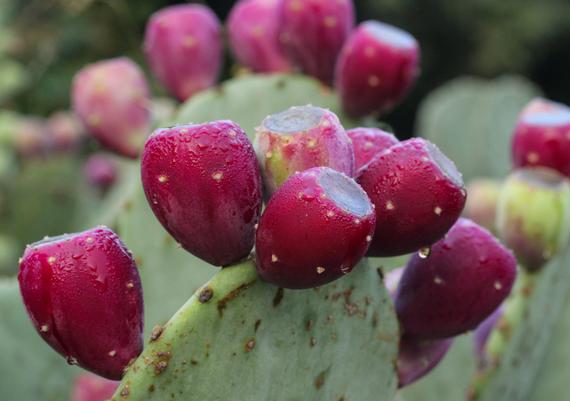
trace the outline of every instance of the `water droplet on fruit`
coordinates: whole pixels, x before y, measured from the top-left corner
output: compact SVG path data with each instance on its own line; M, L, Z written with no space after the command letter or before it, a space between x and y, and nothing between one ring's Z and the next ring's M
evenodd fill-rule
M422 247L418 252L418 256L423 259L425 259L429 257L431 253L431 248L429 247Z
M66 360L69 365L78 365L78 362L76 358L72 356L68 356L67 355Z

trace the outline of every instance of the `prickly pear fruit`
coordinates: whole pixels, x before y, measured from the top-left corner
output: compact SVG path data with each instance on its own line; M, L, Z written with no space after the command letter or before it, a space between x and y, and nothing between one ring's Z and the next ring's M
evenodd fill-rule
M497 230L504 243L513 250L522 266L531 271L535 271L539 269L559 251L567 246L570 234L570 185L565 177L553 170L546 168L532 168L528 167L513 172L505 182L501 191L498 203L497 218Z
M278 37L278 0L240 0L232 9L228 18L227 27L231 49L239 63L255 72L262 73L285 72L291 71L292 67L282 52Z
M195 4L182 4L167 7L157 12L151 16L146 29L144 44L145 53L151 69L161 83L180 101L184 101L196 93L212 86L216 83L221 69L223 58L223 49L221 29L221 25L216 15L206 6Z
M85 132L81 124L73 113L69 112L56 112L47 119L47 128L51 147L59 151L68 151L76 149L85 135Z
M277 191L269 202L260 220L256 236L257 272L267 281L284 288L298 289L316 287L339 278L344 274L348 274L363 256L368 248L374 228L375 218L373 207L365 193L353 180L345 175L327 167L317 167L292 175Z
M355 158L355 171L357 171L371 160L375 155L399 142L397 138L392 134L377 128L358 127L347 131L347 134L351 140L354 148Z
M350 177L354 176L354 150L349 138L336 115L331 111L317 107L309 106L292 107L285 111L268 116L256 130L255 145L256 151L262 170L266 190L270 196L292 173L315 167L326 166L341 172Z
M467 219L461 217L444 238L432 246L430 254L416 254L412 256L407 265L399 284L395 302L396 310L405 337L417 340L424 340L448 338L476 328L485 319L500 305L510 292L516 276L516 259L490 232Z
M335 86L340 94L344 110L351 116L358 117L386 112L392 109L412 87L419 73L419 65L420 53L419 46L414 37L407 32L393 26L375 21L367 21L360 24L353 32L346 42L341 53L337 64L335 76Z
M475 356L482 368L488 363L487 359L486 350L487 343L491 333L499 321L502 316L504 307L500 306L480 324L476 329L473 337Z
M102 153L98 153L89 157L85 163L84 168L84 175L87 182L94 188L103 193L105 192L116 182L118 173L116 164L110 157Z
M513 133L512 142L512 158L514 167L535 166L541 166L553 168L563 174L570 177L570 120L570 108L558 103L535 99L522 111Z
M25 158L41 156L47 154L48 135L46 121L40 118L32 117L24 117L19 119L15 122L13 136L13 145L17 153L21 156Z
M456 221L464 207L466 195L461 174L452 162L433 144L421 138L415 138L397 144L374 157L371 161L359 171L357 181L367 193L374 204L377 218L376 231L368 253L372 256L392 256L406 254L428 246L441 238Z
M466 202L465 208L463 212L464 217L468 218L492 232L496 232L495 224L497 204L499 196L501 190L502 182L497 180L482 178L471 181L467 186L467 192L469 195Z
M90 374L82 374L76 378L73 388L71 397L71 401L103 401L110 400L118 386L119 382L107 380Z
M396 366L398 371L398 376L399 380L398 387L402 388L409 385L423 377L433 370L444 358L453 343L453 338L448 339L427 341L404 339L401 340L398 358Z
M77 73L73 80L72 95L73 110L91 134L108 149L121 155L132 158L137 158L144 142L149 133L151 116L149 108L150 104L149 89L142 71L136 64L129 59L124 57L98 62L87 66Z
M279 39L287 57L304 72L328 84L332 82L334 74L334 67L339 53L344 43L354 26L355 20L354 6L352 0L281 0L279 8L280 19L279 24L280 30Z
M231 121L216 121L197 125L184 125L156 130L146 143L142 158L142 182L147 199L155 215L169 233L189 252L214 265L229 265L247 256L253 247L255 231L261 208L261 179L254 150L246 135L239 125Z
M141 284L134 259L117 235L108 228L101 226L83 232L45 239L27 247L20 263L19 279L21 295L35 329L48 344L67 359L68 363L78 365L108 379L119 380L127 364L141 353L143 344L143 301Z

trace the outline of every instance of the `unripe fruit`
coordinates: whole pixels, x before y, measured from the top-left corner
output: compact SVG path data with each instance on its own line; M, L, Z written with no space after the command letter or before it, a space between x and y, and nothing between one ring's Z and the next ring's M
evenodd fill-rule
M416 341L408 339L402 339L400 342L400 347L396 366L399 380L398 387L402 388L409 385L423 377L433 370L444 358L453 343L453 338L448 339L428 341Z
M57 112L50 116L47 122L47 128L49 135L49 139L51 147L59 151L68 151L75 150L79 145L85 134L83 127L74 114L70 112Z
M73 110L91 134L104 146L115 153L132 158L137 158L150 129L150 105L149 90L144 76L140 68L128 58L118 58L102 61L87 66L77 73L73 80L72 95Z
M570 108L558 103L535 99L521 112L512 136L512 158L514 167L535 166L549 167L558 171L566 176L570 176Z
M104 193L116 182L118 173L116 163L108 156L99 152L99 154L95 154L89 157L85 163L84 168L84 175L87 183L96 189Z
M161 83L177 98L182 102L196 93L212 86L216 83L221 69L223 58L223 48L221 30L221 25L216 15L206 6L195 4L183 4L166 7L152 15L147 25L144 42L144 49L151 69Z
M117 235L107 228L102 226L79 233L45 239L27 247L20 263L19 281L22 298L34 326L40 335L51 347L64 356L70 364L77 364L101 376L118 381L129 362L138 356L142 350L143 312L142 288L134 259Z
M398 317L405 337L417 340L427 340L448 338L474 329L496 309L509 294L516 277L516 261L512 253L503 246L488 231L467 219L460 218L444 238L433 245L429 256L418 254L413 255L407 265L398 287L395 304Z
M281 0L279 11L280 18L279 23L280 30L279 39L288 58L304 72L328 84L332 82L334 74L334 69L338 55L346 39L353 28L355 20L353 0Z
M493 330L498 323L501 318L503 314L503 308L500 306L479 325L476 329L473 336L474 347L475 355L480 365L484 365L487 364L487 356L486 347L490 336Z
M254 150L245 133L237 124L231 121L216 121L204 124L176 126L155 131L146 143L141 162L143 187L148 201L155 215L168 232L189 252L214 265L229 265L247 256L253 247L255 230L261 207L261 179Z
M497 229L500 237L508 247L512 248L522 266L531 271L537 271L558 252L567 246L570 235L570 184L565 177L553 170L546 168L532 168L528 167L516 171L510 175L504 184L499 197L497 215Z
M406 254L428 246L441 238L455 222L463 210L466 198L466 193L461 175L454 165L435 145L421 138L415 138L397 144L374 157L371 161L359 171L357 181L367 193L374 204L377 218L376 230L369 252L370 256L392 256Z
M283 184L270 200L260 220L256 236L257 272L267 281L284 288L299 289L320 286L336 279L350 272L366 252L374 229L375 217L373 207L365 193L352 179L341 173L326 167L318 167L294 174Z
M232 9L228 18L227 27L231 49L239 63L255 72L261 73L288 72L293 68L284 56L278 38L279 17L277 8L280 0L240 0Z
M103 401L110 400L118 386L119 382L107 380L90 374L82 374L76 378L72 392L71 401Z
M375 156L385 150L399 142L397 138L392 134L377 128L371 128L359 127L347 131L347 134L351 140L354 148L355 158L355 171L357 171L371 160Z
M480 178L472 181L467 185L467 192L469 195L466 202L465 208L463 212L464 217L468 218L480 225L493 232L496 232L495 223L498 198L501 190L502 182L497 180Z
M384 113L391 110L411 88L419 74L419 66L420 52L418 43L412 35L396 27L375 21L366 21L359 25L353 32L344 45L337 64L335 76L335 86L340 94L344 110L350 115L356 117Z
M266 191L270 195L293 173L315 167L326 166L341 172L350 177L354 176L354 150L349 138L336 115L328 110L311 106L292 107L285 111L268 116L256 130L255 145L256 152L262 169Z

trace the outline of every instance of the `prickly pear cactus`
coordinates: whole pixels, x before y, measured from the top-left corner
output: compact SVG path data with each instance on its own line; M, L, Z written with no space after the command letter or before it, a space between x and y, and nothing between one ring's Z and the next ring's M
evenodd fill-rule
M428 96L423 102L419 110L416 134L435 142L447 156L454 160L466 181L476 177L504 177L510 169L510 138L519 112L532 98L539 95L539 90L531 83L519 77L507 76L490 81L469 77L460 78L446 84Z
M397 323L381 279L376 270L365 264L358 266L351 274L336 282L314 290L300 291L284 290L260 281L251 262L247 261L239 265L225 268L194 294L166 325L156 328L145 351L130 368L115 396L116 400L163 400L166 393L174 400L230 399L235 400L392 400L396 385L393 362L397 354L398 336ZM223 379L212 385L213 373ZM372 373L376 379L369 380Z

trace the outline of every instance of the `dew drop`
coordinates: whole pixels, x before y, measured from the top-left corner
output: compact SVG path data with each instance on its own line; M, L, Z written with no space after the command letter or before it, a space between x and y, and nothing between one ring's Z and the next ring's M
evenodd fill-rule
M427 259L430 256L431 252L431 248L429 247L422 247L418 252L418 256L423 259Z

